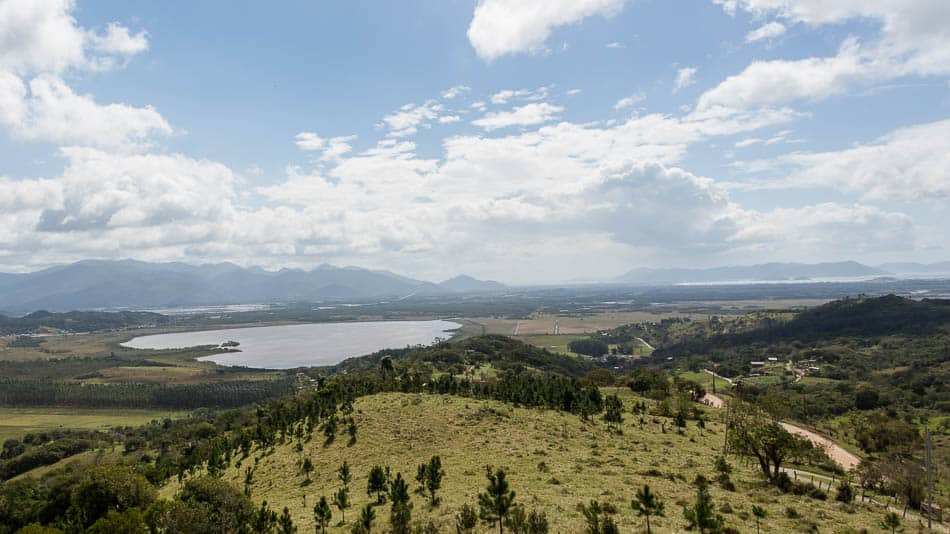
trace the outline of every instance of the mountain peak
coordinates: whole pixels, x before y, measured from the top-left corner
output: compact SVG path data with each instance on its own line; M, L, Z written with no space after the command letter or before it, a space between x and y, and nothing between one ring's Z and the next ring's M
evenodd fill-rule
M488 292L505 290L507 286L498 282L490 280L480 280L465 274L461 274L437 284L446 289L457 292Z

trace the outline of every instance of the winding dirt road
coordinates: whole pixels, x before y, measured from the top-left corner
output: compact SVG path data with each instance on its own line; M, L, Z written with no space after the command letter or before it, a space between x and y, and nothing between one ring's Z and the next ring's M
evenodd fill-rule
M828 438L812 431L782 421L780 425L787 431L793 434L798 435L810 441L816 446L822 449L830 458L847 471L849 471L857 466L860 462L860 458L852 453L848 451Z
M830 458L847 471L851 470L860 463L860 458L842 447L830 439L817 433L786 422L781 422L780 425L787 431L793 434L798 435L810 441L816 446L822 449ZM707 393L703 398L703 402L708 405L717 408L724 408L724 403L723 399L715 395Z

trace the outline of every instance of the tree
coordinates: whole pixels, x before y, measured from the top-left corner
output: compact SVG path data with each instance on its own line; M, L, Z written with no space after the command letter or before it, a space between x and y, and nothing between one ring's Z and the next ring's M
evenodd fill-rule
M604 342L600 340L588 338L570 341L568 347L570 351L579 354L581 354L593 357L600 357L606 355L609 351L609 346Z
M367 484L367 494L376 493L377 501L378 504L382 504L385 499L384 495L387 490L387 483L385 471L381 466L373 466L370 471Z
M842 479L839 483L837 488L836 499L837 501L845 503L849 503L853 502L854 498L854 491L850 481L846 479Z
M589 505L580 505L581 512L584 516L587 523L586 534L619 534L619 530L616 524L609 514L615 510L592 499Z
M760 530L760 520L764 519L768 516L766 509L753 504L752 508L752 512L755 518L756 522L756 530L757 534L759 534Z
M267 501L263 501L260 507L251 520L251 527L254 532L271 532L276 528L278 520L277 514L273 511L269 509Z
M499 534L503 534L503 522L507 517L513 505L516 495L514 491L510 490L504 469L499 468L493 473L490 466L485 469L489 482L485 493L478 494L478 499L481 519L487 523L498 523Z
M78 510L88 526L111 511L121 512L131 508L146 508L156 497L156 491L144 476L134 473L129 467L114 465L99 465L86 470L80 478L71 493L72 505Z
M412 504L410 498L408 486L401 474L397 472L396 477L390 485L390 498L391 502L390 523L393 534L408 534L410 530Z
M789 457L805 451L812 446L802 438L789 433L764 412L745 403L735 402L730 413L730 426L728 436L730 448L737 453L752 455L757 459L764 476L771 482L779 475L782 462Z
M333 497L333 504L339 509L341 513L342 523L345 523L345 509L350 507L351 504L349 500L348 490L344 486L335 493Z
M647 534L651 534L650 516L654 516L663 517L665 513L665 503L656 496L651 490L649 485L644 485L642 489L638 490L635 497L631 503L633 509L639 517L645 517L647 530Z
M357 426L354 419L351 417L348 424L347 429L348 433L350 437L350 443L351 445L356 442L357 432Z
M306 483L311 483L310 474L314 469L314 465L309 457L305 458L302 464L302 471L304 472L306 479Z
M526 512L523 506L513 506L508 518L505 523L512 534L547 534L549 529L546 514L533 510L529 513Z
M320 527L321 533L326 533L326 528L329 524L332 518L332 512L325 496L321 496L320 501L314 506L314 517L316 525Z
M281 515L278 521L278 534L294 534L298 531L293 522L287 507L284 507Z
M419 479L424 489L428 491L430 498L430 505L435 506L438 502L436 495L437 490L441 487L442 480L445 474L442 466L440 457L437 455L431 458L428 464L421 464L418 469L417 479Z
M899 515L895 512L887 512L884 517L880 524L881 527L887 530L890 530L892 534L894 534L901 523L901 519Z
M604 419L607 423L609 428L613 428L614 425L620 425L623 421L623 405L621 400L618 395L614 394L615 395L608 395L605 399L605 412Z
M146 530L146 524L143 516L140 510L136 508L131 508L122 512L111 511L105 516L96 521L90 528L85 531L88 534L139 534Z
M188 481L181 490L177 501L168 512L165 527L166 532L192 532L225 533L236 532L243 525L254 517L254 508L247 496L227 482L211 476L203 476Z
M863 502L865 496L866 490L873 490L879 487L884 481L883 475L878 464L865 458L858 465L855 469L855 474L862 489L862 493L861 497Z
M359 521L354 527L353 532L360 534L369 534L372 529L372 525L376 517L375 511L373 509L371 504L366 504L361 511Z
M464 504L456 515L456 528L457 534L471 534L474 530L477 524L478 518L476 510L471 506L467 504Z
M350 468L347 462L345 460L337 472L338 477L344 488L348 491L349 484L352 480L352 476Z
M709 491L707 483L703 482L698 487L696 500L694 506L684 508L684 516L688 523L689 529L697 528L701 534L717 530L721 527L723 521L721 516L715 513L714 505Z
M336 413L334 413L329 416L324 424L323 428L326 439L326 444L330 444L334 439L338 430L338 419Z

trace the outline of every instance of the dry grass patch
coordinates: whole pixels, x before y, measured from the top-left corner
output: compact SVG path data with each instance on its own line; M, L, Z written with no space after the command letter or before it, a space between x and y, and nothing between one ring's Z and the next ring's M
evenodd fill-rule
M476 504L476 496L486 486L485 465L504 466L519 503L547 512L553 532L581 532L585 522L576 505L594 499L612 504L619 510L617 521L623 532L639 531L642 525L629 506L636 489L648 482L667 504L667 517L653 521L656 532L680 532L685 526L680 503L692 502L696 490L691 484L698 474L714 479L713 462L722 445L721 425L713 420L702 434L692 421L681 435L674 430L670 420L646 415L643 430L639 429L639 417L628 412L634 398L628 390L618 389L628 406L621 434L609 433L602 421L585 422L575 415L545 410L518 408L499 402L458 397L392 393L359 398L354 413L359 429L356 443L349 447L344 433L326 447L319 433L297 453L294 441L276 447L271 455L256 450L243 466L229 468L223 476L238 487L243 487L244 469L258 459L251 496L256 503L266 499L275 510L288 506L301 532L314 531L312 508L322 494L329 498L340 486L335 472L345 459L354 474L346 527L337 526L341 513L334 507L333 532L348 531L360 508L374 499L366 494L367 476L372 465L391 466L393 473L400 472L415 485L416 466L439 454L446 472L439 507L430 508L421 494L413 494L413 518L424 521L432 520L443 532L454 531L454 515L463 503ZM727 492L716 486L711 490L717 506L728 504L732 511L723 513L727 524L745 532L754 531L751 504L767 507L770 515L762 527L765 532L803 531L814 521L822 531L834 532L853 527L874 529L881 512L858 504L845 511L840 503L783 495L763 485L753 465L734 460L737 492ZM297 465L307 456L316 466L309 486ZM388 526L389 507L377 507L378 529ZM177 482L162 489L165 496L175 495ZM804 518L792 519L785 514L790 506ZM660 421L668 431L662 434Z

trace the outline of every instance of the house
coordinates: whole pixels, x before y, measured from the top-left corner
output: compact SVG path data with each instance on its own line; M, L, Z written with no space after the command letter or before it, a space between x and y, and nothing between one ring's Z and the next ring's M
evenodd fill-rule
M765 365L765 362L761 361L751 361L750 364L750 366L755 367L761 367Z

